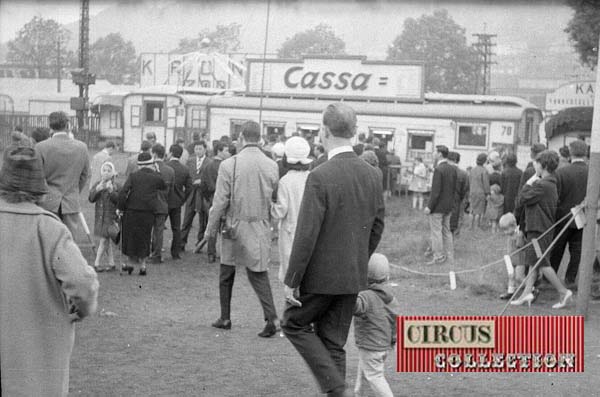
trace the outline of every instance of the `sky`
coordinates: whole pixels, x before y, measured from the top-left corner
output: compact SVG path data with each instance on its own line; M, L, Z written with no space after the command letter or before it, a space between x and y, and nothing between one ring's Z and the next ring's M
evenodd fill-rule
M0 42L5 42L14 38L17 31L34 17L39 16L45 19L53 19L62 24L66 24L78 21L80 16L80 2L71 0L67 1L59 1L53 0L49 1L13 0L0 0ZM102 1L90 0L90 16L95 15L115 1Z
M404 19L408 17L416 18L440 8L448 9L450 16L460 25L465 27L468 40L473 41L472 34L482 32L498 34L496 51L499 55L525 51L531 43L543 50L563 52L571 47L563 30L573 12L562 0L534 1L522 2L518 1L432 0L415 1L358 0L343 2L336 0L294 0L282 1L272 0L270 23L269 52L275 52L283 41L297 32L324 22L332 26L334 30L346 43L347 53L362 54L372 57L385 57L388 46L401 31ZM266 1L203 1L147 0L143 1L90 0L90 16L106 11L105 18L100 26L92 24L91 41L111 31L120 31L127 40L132 40L138 52L171 51L182 37L194 37L201 28L211 27L207 22L214 25L238 22L242 24L242 42L246 52L262 52ZM36 15L54 19L61 23L76 26L80 11L80 0L55 1L0 0L0 43L13 39L18 30Z

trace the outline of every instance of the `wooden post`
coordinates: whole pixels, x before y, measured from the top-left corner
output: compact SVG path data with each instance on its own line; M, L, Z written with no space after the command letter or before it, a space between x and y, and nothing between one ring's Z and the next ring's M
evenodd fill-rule
M600 82L600 67L596 67L597 71L593 117L591 135L591 143L589 169L587 185L585 210L586 218L586 225L583 232L582 243L582 253L579 268L579 274L578 289L576 309L578 315L587 315L591 289L592 275L596 249L595 245L596 223L596 217L598 206L598 201L600 190Z

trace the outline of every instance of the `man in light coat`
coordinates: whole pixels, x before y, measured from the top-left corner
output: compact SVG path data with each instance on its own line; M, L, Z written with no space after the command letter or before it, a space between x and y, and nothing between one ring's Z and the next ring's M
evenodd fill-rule
M240 137L243 148L237 155L222 161L218 171L215 193L209 215L207 233L210 238L216 236L222 217L227 219L226 223L234 230L229 236L223 235L221 248L219 286L221 309L221 317L211 325L217 328L231 329L230 306L236 267L246 267L247 276L261 303L266 323L265 328L258 335L262 337L270 337L276 333L278 320L267 271L269 266L271 246L270 215L271 198L278 181L278 169L276 163L265 155L259 147L260 138L260 127L256 122L248 121L243 125Z
M49 115L49 125L53 132L52 137L37 144L36 149L40 154L43 164L44 173L48 186L48 193L41 205L45 209L57 215L69 229L74 237L79 221L79 215L80 209L79 196L88 181L89 173L89 163L88 150L86 144L80 141L69 138L67 130L69 120L65 112L54 112Z

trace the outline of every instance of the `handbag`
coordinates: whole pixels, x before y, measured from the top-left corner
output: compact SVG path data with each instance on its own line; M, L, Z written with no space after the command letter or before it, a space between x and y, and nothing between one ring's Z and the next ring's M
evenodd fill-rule
M108 227L107 230L109 237L115 244L119 244L120 240L121 231L120 222L120 217L121 216L117 215L116 219L114 219Z
M231 205L233 201L235 188L235 177L236 171L237 159L235 156L234 161L234 167L233 172L231 193L229 199L228 210L230 215L226 216L224 220L221 224L221 235L223 239L233 240L237 240L237 225L233 225L233 221Z

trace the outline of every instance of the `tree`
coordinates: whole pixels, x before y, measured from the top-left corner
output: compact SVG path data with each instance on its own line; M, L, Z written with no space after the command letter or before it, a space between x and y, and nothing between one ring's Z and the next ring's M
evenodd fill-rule
M66 68L75 65L76 60L73 51L67 50L67 45L70 39L70 32L55 21L51 19L45 19L36 16L19 30L16 38L8 42L8 48L7 59L9 62L22 64L35 68L39 77L56 77L56 73L58 54L58 44L60 41L60 60L61 66Z
M388 49L388 60L401 61L423 61L425 65L425 91L449 93L474 93L476 82L480 73L478 56L476 50L467 44L464 28L454 22L446 10L437 10L431 15L423 15L418 19L409 18L405 20L403 32L397 37Z
M597 66L598 48L600 33L600 3L594 0L568 0L568 4L573 8L575 12L568 24L564 32L568 33L569 39L573 44L575 49L579 55L581 63L588 66L593 69Z
M345 43L341 38L337 37L332 29L329 25L322 23L311 29L301 32L296 33L293 37L287 38L278 51L279 58L298 58L304 55L340 55L345 54Z
M100 38L94 42L90 49L90 71L96 74L98 78L107 79L110 83L114 84L133 83L138 71L136 59L136 52L132 42L124 40L120 33L110 33L107 36Z
M203 29L196 38L185 38L180 40L178 48L171 52L175 53L185 53L201 51L225 53L233 52L238 50L240 46L240 41L239 37L241 26L239 23L232 23L228 25L217 25L215 30Z

